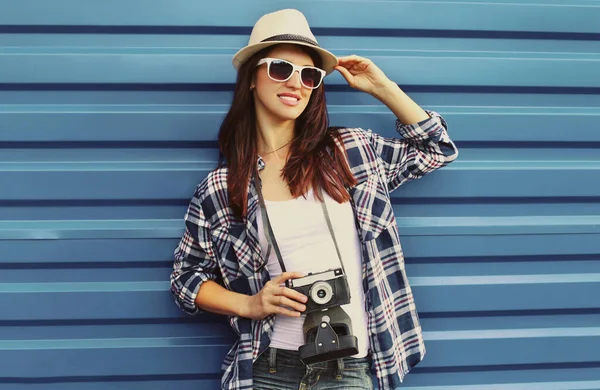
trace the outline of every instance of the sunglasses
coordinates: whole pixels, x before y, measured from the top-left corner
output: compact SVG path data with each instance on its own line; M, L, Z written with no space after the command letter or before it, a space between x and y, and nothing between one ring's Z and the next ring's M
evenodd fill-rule
M318 88L326 74L327 73L323 70L313 66L298 66L286 60L271 58L263 58L256 64L259 66L266 63L267 65L267 73L270 79L279 82L285 82L289 80L296 71L298 71L300 75L301 84L307 88L312 89Z

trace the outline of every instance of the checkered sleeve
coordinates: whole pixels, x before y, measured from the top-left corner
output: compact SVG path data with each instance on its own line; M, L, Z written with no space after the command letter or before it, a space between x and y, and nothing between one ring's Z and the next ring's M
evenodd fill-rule
M448 135L446 122L437 112L427 111L430 118L412 125L405 125L398 120L396 122L396 129L399 134L400 138L389 138L383 137L369 130L367 135L371 144L380 158L380 162L383 166L387 177L389 192L393 191L406 181L417 179L454 161L458 155L458 150Z
M204 215L197 190L190 203L185 216L185 231L175 251L173 270L170 277L170 290L178 306L185 312L192 315L203 313L195 304L195 300L202 283L209 280L218 281L218 267L210 236L209 227Z

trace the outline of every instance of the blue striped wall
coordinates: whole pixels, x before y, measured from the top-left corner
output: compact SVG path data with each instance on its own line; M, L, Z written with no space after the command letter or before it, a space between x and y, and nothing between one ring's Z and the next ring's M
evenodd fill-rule
M0 0L0 390L218 389L220 362L234 338L220 316L184 317L175 306L167 290L173 250L181 235L183 213L197 183L216 165L216 131L230 101L235 74L229 59L246 41L252 25L261 14L288 6L305 12L322 45L339 55L354 53L372 58L422 106L444 113L462 156L451 166L395 191L393 201L428 347L428 357L407 377L403 389L428 390L600 389L600 3L596 0L366 1L290 1L42 0ZM332 124L369 127L384 135L393 135L393 116L372 97L347 89L339 74L327 78L327 94Z

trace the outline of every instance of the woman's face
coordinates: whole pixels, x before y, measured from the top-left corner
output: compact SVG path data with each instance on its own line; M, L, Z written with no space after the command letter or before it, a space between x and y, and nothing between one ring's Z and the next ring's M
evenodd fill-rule
M278 122L297 119L307 107L312 91L313 90L304 86L301 84L299 72L295 72L290 79L284 82L273 81L267 74L267 64L263 64L257 67L255 77L252 83L254 89L257 115L268 115L273 121ZM287 44L277 46L271 51L267 53L266 57L286 60L298 66L314 66L314 62L310 56L296 46Z

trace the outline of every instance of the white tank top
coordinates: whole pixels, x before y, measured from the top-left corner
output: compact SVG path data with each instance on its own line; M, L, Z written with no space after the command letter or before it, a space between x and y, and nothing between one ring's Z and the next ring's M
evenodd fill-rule
M314 273L340 267L338 256L324 216L322 206L310 191L306 196L286 201L265 201L270 221L287 271ZM362 250L355 225L353 211L350 202L340 204L324 193L329 215L339 247L351 292L351 303L341 306L351 319L353 331L358 340L359 353L353 357L363 357L368 354L369 342L365 301L362 280ZM276 315L270 346L281 349L296 350L305 343L302 328L305 318L304 314L298 318ZM271 249L266 267L272 279L281 273L281 268L274 251ZM259 237L262 253L266 256L268 244L264 231L261 212L257 212Z

